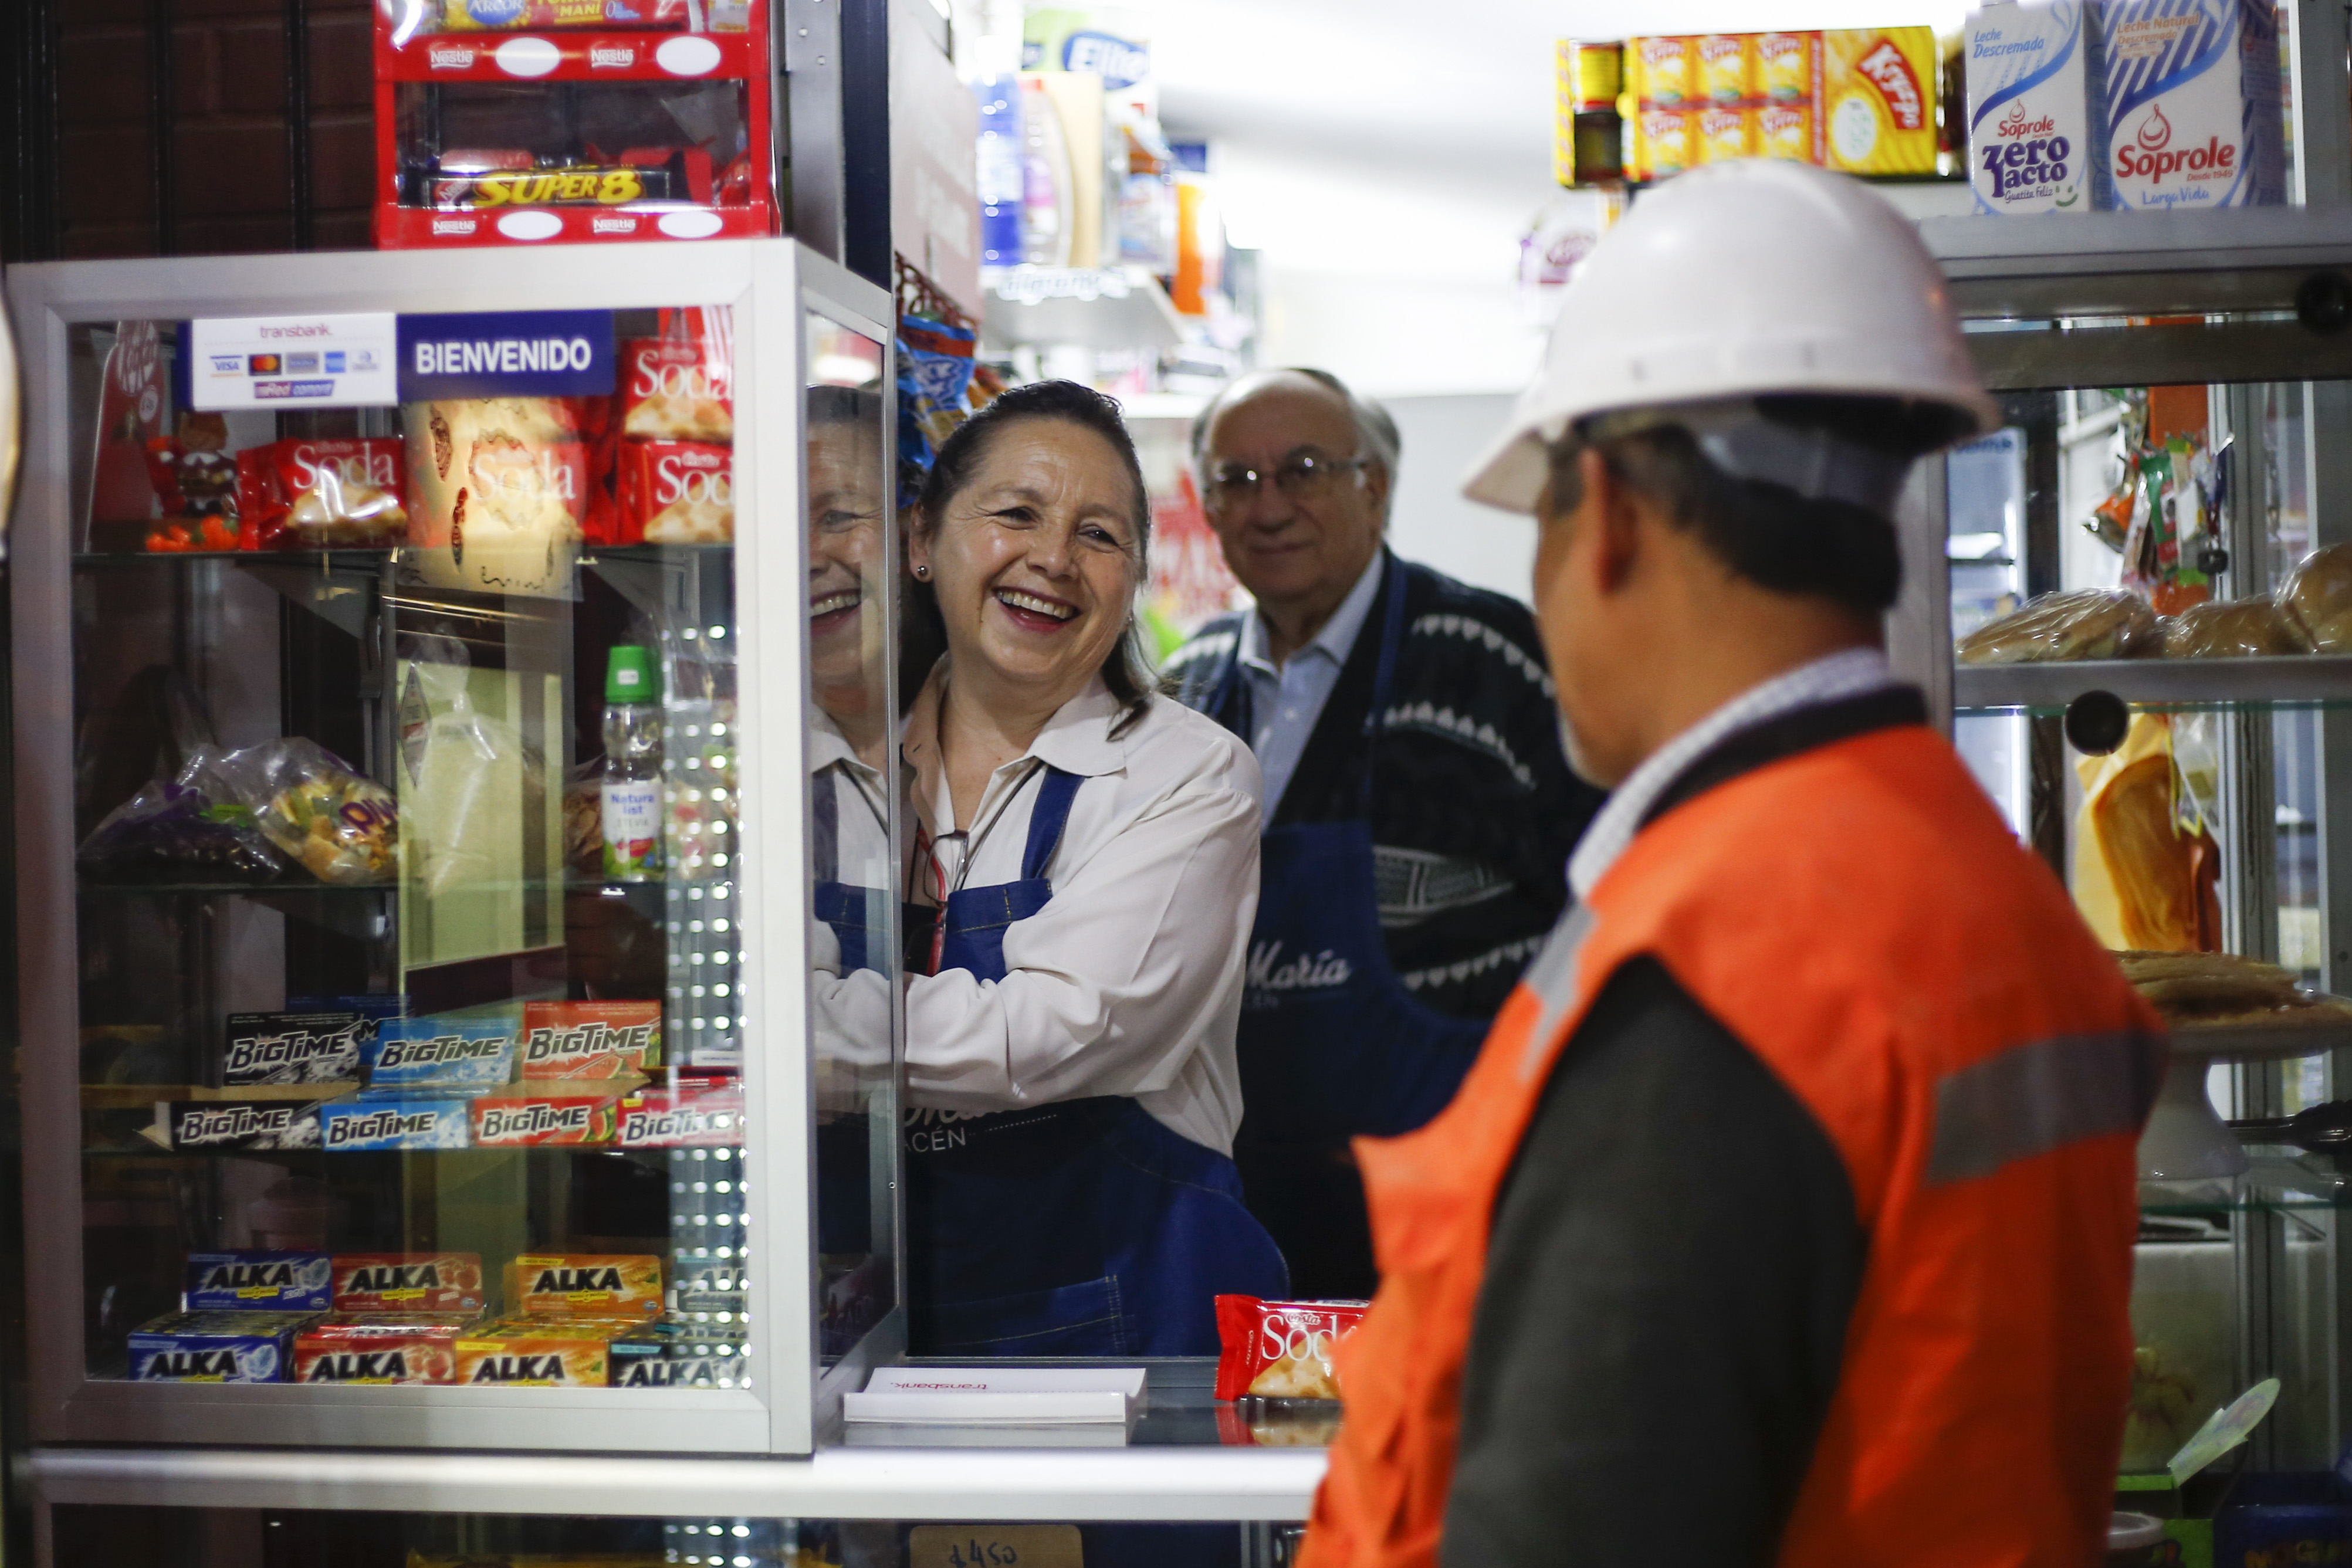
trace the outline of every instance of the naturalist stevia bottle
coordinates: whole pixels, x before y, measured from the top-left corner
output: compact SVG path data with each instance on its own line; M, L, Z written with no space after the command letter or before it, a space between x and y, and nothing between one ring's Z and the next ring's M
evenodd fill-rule
M610 882L656 881L662 873L663 835L661 801L662 721L653 651L640 645L615 645L609 652L603 727L605 763L601 789L604 875Z

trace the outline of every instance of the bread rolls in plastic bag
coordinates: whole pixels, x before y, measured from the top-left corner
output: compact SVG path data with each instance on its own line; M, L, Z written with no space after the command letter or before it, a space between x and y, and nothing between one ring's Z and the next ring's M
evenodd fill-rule
M2274 601L2264 598L2202 603L2192 606L2162 622L2162 656L2168 658L2210 658L2301 654L2311 651L2304 628Z
M2302 630L2313 650L2322 653L2352 652L2352 544L2337 544L2318 549L2305 558L2278 590L2277 600Z
M2157 617L2145 599L2124 590L2080 590L2045 594L1958 640L1958 661L1968 665L2133 657L2156 651Z

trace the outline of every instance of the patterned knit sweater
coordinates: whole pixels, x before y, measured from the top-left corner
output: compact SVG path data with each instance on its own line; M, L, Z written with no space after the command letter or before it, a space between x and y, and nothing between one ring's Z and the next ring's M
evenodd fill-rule
M1560 749L1555 695L1531 614L1520 603L1389 556L1388 570L1404 574L1403 629L1387 704L1381 716L1370 813L1384 939L1390 963L1407 988L1427 1005L1459 1018L1491 1018L1565 907L1565 860L1604 796L1570 773ZM1382 617L1377 601L1350 651L1271 827L1349 819L1359 813ZM1246 737L1251 728L1247 682L1231 679L1243 617L1235 612L1208 622L1168 661L1180 698Z

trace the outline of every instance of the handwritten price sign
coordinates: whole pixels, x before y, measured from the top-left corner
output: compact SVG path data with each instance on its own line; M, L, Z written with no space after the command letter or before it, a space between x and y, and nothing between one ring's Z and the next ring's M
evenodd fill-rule
M910 1531L908 1568L1085 1568L1078 1527L1066 1524L990 1525L920 1525Z

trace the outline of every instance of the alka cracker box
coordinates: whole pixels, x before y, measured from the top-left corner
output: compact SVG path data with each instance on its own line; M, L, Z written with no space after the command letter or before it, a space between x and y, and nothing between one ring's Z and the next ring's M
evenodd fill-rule
M599 1387L609 1385L610 1340L633 1326L624 1321L541 1317L528 1320L504 1319L468 1332L456 1341L456 1382L467 1386Z
M186 1260L182 1301L184 1310L191 1312L235 1311L323 1312L332 1304L332 1261L326 1253L278 1251L235 1251L190 1254Z
M747 1336L740 1328L695 1326L667 1318L635 1327L610 1342L610 1385L616 1387L698 1387L728 1388L748 1385Z
M1829 30L1820 35L1822 48L1818 111L1816 116L1817 162L1832 169L1857 174L1933 174L1937 165L1936 85L1939 58L1931 27L1900 26L1876 29Z
M318 1102L272 1100L253 1102L158 1102L158 1109L171 1149L201 1151L318 1149L321 1146Z
M472 1101L473 1137L477 1147L607 1145L614 1142L618 1109L623 1098L644 1081L631 1078L615 1083L587 1080L555 1081L482 1096Z
M507 1301L509 1312L528 1317L563 1316L641 1319L659 1314L664 1305L664 1260L654 1255L524 1255L518 1256L509 1266Z
M2102 35L2091 5L2072 0L2034 3L1993 4L1969 16L1963 44L1969 109L1968 156L1977 213L1991 215L2084 212L2112 204L2106 139Z
M337 1313L301 1332L294 1342L291 1381L308 1384L380 1385L445 1385L456 1382L456 1342L476 1325L474 1317L371 1313Z
M395 1253L388 1254L339 1254L334 1257L332 1305L339 1313L479 1314L487 1305L484 1273L479 1255L473 1253Z
M621 1100L615 1142L623 1148L740 1146L743 1142L745 1105L740 1080L733 1077L678 1078L670 1088L646 1088Z
M2275 18L2265 0L2106 0L2101 11L2105 73L2105 110L2114 205L2124 212L2282 204L2284 200L2284 161Z
M229 1087L358 1081L361 1068L361 1038L366 1023L356 1012L236 1013L228 1016L226 1028L222 1082Z
M169 1313L131 1333L127 1341L131 1380L217 1383L270 1383L285 1381L294 1336L318 1320L316 1313L272 1312L203 1312Z
M422 1018L384 1019L378 1025L368 1065L371 1090L491 1088L513 1080L518 1032L512 1016L473 1018L430 1016Z
M320 1106L322 1147L328 1152L405 1151L459 1149L470 1147L470 1098L454 1092L444 1096L363 1095Z
M659 1065L661 1059L661 1004L656 1001L602 1001L594 1002L533 1002L524 1004L520 1077L526 1082L558 1079L614 1080L642 1073Z

